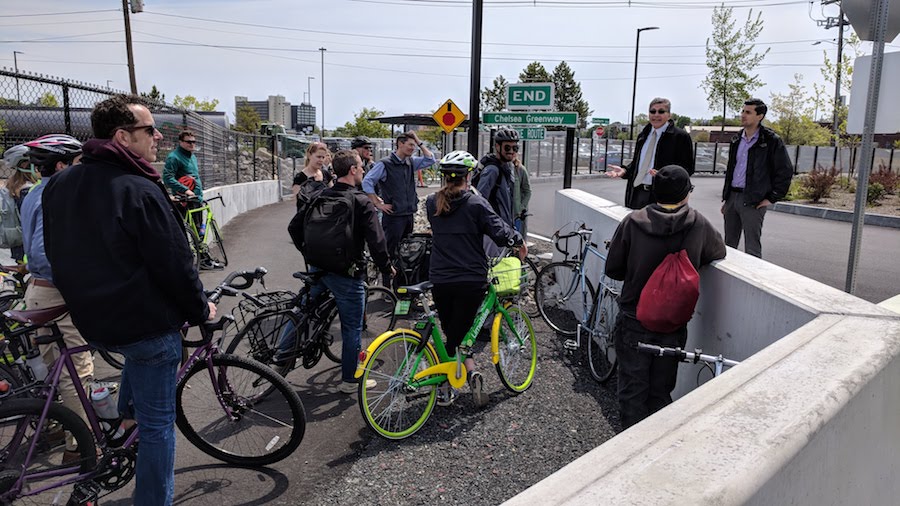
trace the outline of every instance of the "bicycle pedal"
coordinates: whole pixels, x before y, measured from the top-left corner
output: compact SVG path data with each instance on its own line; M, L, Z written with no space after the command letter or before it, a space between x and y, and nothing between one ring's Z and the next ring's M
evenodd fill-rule
M564 342L564 347L566 350L573 351L578 349L579 347L577 341L573 339L566 339Z
M76 484L68 502L67 505L76 506L96 505L102 488L95 481L87 481Z

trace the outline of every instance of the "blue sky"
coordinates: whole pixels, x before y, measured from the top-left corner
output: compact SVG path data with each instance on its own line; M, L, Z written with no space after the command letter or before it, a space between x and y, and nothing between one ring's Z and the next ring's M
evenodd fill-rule
M171 100L177 94L220 100L220 109L232 114L235 94L260 99L279 93L295 104L302 101L311 75L311 96L321 115L322 81L319 47L325 47L325 127L338 127L363 107L375 107L389 114L431 111L449 97L465 109L468 103L471 6L460 0L340 0L318 1L268 0L144 0L144 12L132 16L138 86L144 92L154 84ZM595 115L626 121L630 108L636 27L657 26L661 29L642 33L636 111L642 111L653 96L666 96L673 102L673 112L695 117L712 117L700 84L706 73L704 44L711 33L712 0L636 0L629 9L627 0L572 0L547 6L519 0L485 0L482 88L500 73L513 81L530 61L539 60L550 70L564 58L571 66ZM20 69L99 84L128 89L121 4L118 0L43 0L39 2L6 2L0 16L0 65L12 67L12 51L24 51L17 57ZM727 0L740 24L753 5L766 22L758 44L772 49L759 73L766 85L755 94L768 101L772 92L785 93L795 73L803 73L806 86L823 82L820 72L824 49L834 57L836 30L817 27L813 19L836 14L836 8L798 0ZM51 38L57 42L26 42ZM96 10L101 12L49 15Z

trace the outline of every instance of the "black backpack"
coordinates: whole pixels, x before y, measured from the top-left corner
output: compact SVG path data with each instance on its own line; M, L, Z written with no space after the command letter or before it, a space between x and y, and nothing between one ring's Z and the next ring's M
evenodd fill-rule
M399 286L416 284L429 279L430 260L432 243L432 237L428 234L412 234L399 242L395 256L395 266L397 270L397 276L394 282Z
M500 166L493 163L487 164L497 167L498 173L498 177L488 195L481 195L488 201L496 213L499 207L496 201L496 195L502 179L506 178L504 172ZM486 166L480 163L475 170L471 180L470 186L477 189L477 188Z
M306 250L304 235L304 225L306 214L310 207L314 199L318 197L327 187L325 182L308 179L300 185L300 190L297 196L297 211L288 226L288 231L293 242L296 248L305 256Z
M307 264L326 271L352 277L356 271L358 261L353 233L355 221L354 194L351 190L342 192L324 192L312 201L305 215L303 230L305 249L304 256Z

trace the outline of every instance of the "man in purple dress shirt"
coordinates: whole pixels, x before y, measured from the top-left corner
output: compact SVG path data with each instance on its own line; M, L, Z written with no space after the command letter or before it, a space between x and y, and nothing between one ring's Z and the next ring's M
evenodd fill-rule
M743 233L746 253L758 257L762 257L761 237L763 221L767 208L783 198L788 191L793 173L793 168L786 149L780 137L771 129L761 125L768 108L762 100L754 98L746 101L741 112L741 134L731 140L722 199L722 211L725 223L725 244L736 249Z

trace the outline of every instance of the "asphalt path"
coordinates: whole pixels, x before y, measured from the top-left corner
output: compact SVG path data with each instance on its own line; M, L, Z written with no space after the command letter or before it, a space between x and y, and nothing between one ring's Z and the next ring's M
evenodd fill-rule
M769 211L766 215L762 236L763 259L838 289L844 290L848 261L852 225L847 223ZM863 232L855 295L876 303L900 293L900 230L866 225ZM563 187L561 181L532 181L532 197L529 212L533 214L529 219L529 231L546 236L551 236L558 226L553 217L555 192ZM723 177L697 176L692 178L695 188L689 204L704 214L719 231L724 235L724 222L720 211ZM589 178L573 180L573 187L620 204L624 202L625 182L619 179Z

